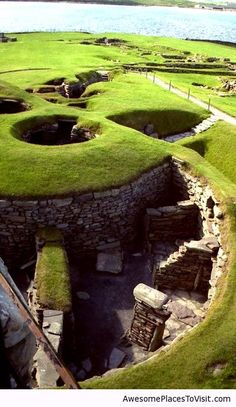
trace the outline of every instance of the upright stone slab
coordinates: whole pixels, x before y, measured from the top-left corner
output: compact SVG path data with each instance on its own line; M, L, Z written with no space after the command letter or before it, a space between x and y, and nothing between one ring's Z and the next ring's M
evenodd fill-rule
M56 352L56 353L60 354L62 341L63 321L63 312L56 310L43 310L43 330L48 339ZM35 356L35 360L37 365L37 369L36 378L39 388L51 388L57 386L57 382L60 376L46 354L40 346Z
M144 284L140 283L135 287L133 292L135 298L134 315L129 334L130 341L138 345L147 351L154 351L162 345L162 339L165 327L165 321L170 317L170 313L161 307L168 301L168 296L161 292Z

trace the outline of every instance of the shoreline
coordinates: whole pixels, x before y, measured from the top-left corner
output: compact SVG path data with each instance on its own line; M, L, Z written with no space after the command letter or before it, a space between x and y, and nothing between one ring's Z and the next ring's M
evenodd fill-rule
M115 3L108 0L107 2L99 1L83 1L70 0L72 1L66 0L0 0L0 3L14 2L35 3L60 3L88 5L112 6L140 7L160 7L184 9L199 10L207 11L226 12L236 12L236 2L235 4L235 8L221 8L217 8L217 3L214 8L207 5L202 7L194 7L198 4L189 1L188 4L179 5L177 4L148 4L136 3L131 0L126 3L122 2L122 0ZM206 4L210 4L207 1Z

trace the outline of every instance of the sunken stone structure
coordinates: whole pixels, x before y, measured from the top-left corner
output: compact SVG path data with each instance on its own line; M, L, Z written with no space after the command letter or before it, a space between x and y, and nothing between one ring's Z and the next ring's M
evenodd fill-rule
M54 226L63 232L68 252L84 252L101 250L117 246L117 241L125 242L133 239L136 234L137 224L141 222L146 207L158 203L162 204L168 199L169 187L171 180L170 162L165 164L143 175L137 180L127 185L105 191L82 194L65 198L24 200L7 198L0 200L0 251L10 267L14 254L14 264L22 263L27 255L31 256L35 252L34 243L34 237L39 227Z
M32 256L35 252L34 237L39 227L53 226L62 231L68 254L94 252L115 248L119 242L123 246L132 241L139 233L143 238L143 219L147 208L155 208L147 211L145 235L148 240L148 245L152 245L155 240L165 242L175 241L176 246L171 258L165 257L154 260L153 275L154 287L161 287L177 285L181 288L196 289L206 293L210 286L214 289L216 278L211 276L211 270L214 265L214 275L218 276L223 267L226 258L222 246L220 231L220 226L223 221L223 216L218 202L210 188L194 177L187 173L182 162L174 159L144 174L134 181L127 185L105 191L88 193L64 198L24 200L11 198L0 200L0 251L9 267L14 257L14 265L23 263L26 256ZM185 268L190 268L195 271L189 274L185 288L182 281L186 279ZM192 242L206 237L216 238L216 241L202 241L197 244ZM201 267L201 273L196 273L196 255L198 256ZM160 262L168 260L165 264ZM164 204L168 206L163 209ZM177 278L177 268L179 274Z
M21 135L23 140L29 143L43 145L59 145L75 143L79 143L83 142L88 141L96 137L94 133L88 128L84 128L77 125L75 120L71 119L60 118L54 123L45 123L39 127L29 130L25 134Z
M110 258L112 262L112 273L114 268L114 260L112 256L119 254L118 265L115 274L122 273L122 249L138 236L145 239L145 246L153 255L152 275L154 288L140 284L134 288L135 303L133 319L126 338L131 342L141 347L144 352L152 352L162 346L166 320L167 329L172 316L170 310L174 313L173 302L165 305L169 297L158 290L184 290L188 293L196 291L210 300L213 298L218 279L224 269L227 259L221 238L221 226L225 220L219 203L210 187L205 185L203 181L189 174L183 161L173 158L158 167L153 169L126 185L105 191L92 192L61 198L41 198L29 200L10 198L0 200L0 252L9 267L21 265L27 257L35 256L34 237L39 228L53 226L61 231L68 254L98 253L97 271L110 273ZM51 319L53 310L43 310L43 328L48 337L56 335L56 346L59 350L63 326L63 314L59 313L57 322ZM38 353L38 380L43 387L47 385L44 373L44 355ZM53 368L50 374L50 379L55 385L58 377ZM196 321L189 324L193 327L199 320L183 310L179 310ZM154 250L156 246L163 248L157 254ZM108 257L107 250L113 250ZM107 366L114 366L109 362Z
M24 111L28 109L27 105L19 100L6 98L0 98L0 114L10 114L19 113Z

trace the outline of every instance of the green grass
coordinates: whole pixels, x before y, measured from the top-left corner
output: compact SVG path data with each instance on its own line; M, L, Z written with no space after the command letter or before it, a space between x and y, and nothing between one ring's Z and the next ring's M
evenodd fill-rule
M235 126L230 125L223 122L218 122L214 127L203 133L196 136L190 137L177 142L181 145L187 147L196 151L209 162L225 175L228 179L234 183L236 183L236 131Z
M62 236L58 230L48 228L39 231L37 236L45 240L45 244L42 249L42 251L39 255L36 266L36 284L38 297L40 306L47 309L51 309L60 310L64 312L69 312L72 306L71 299L71 292L68 261L66 253L63 247Z
M207 112L191 103L153 85L144 78L137 75L121 75L111 82L95 84L86 89L104 92L89 99L87 111L80 109L66 108L62 105L55 105L44 101L38 97L10 87L6 85L6 93L23 99L32 106L32 110L19 114L1 115L0 142L0 196L54 196L76 194L89 191L106 189L124 184L137 177L142 173L158 165L169 156L168 145L155 140L127 127L120 126L108 119L112 112L114 117L119 117L128 110L132 116L133 112L138 112L141 105L144 112L142 119L137 115L138 122L143 124L150 119L157 123L157 129L163 134L171 134L177 131L188 129L208 116ZM99 137L86 143L57 146L42 146L30 144L21 140L21 134L45 121L51 122L61 116L76 118L80 124L97 129ZM0 94L4 94L4 84L0 89ZM132 88L132 93L128 92ZM181 111L177 110L176 105Z
M219 77L216 72L216 76L200 74L193 74L169 73L157 72L156 76L168 83L171 82L174 87L178 88L187 92L190 90L191 95L196 97L208 103L210 97L211 105L231 115L236 117L236 94L232 95L223 94L223 92L220 93L224 96L219 96L214 88L220 88L222 84ZM203 85L203 87L195 86L192 85L193 81Z

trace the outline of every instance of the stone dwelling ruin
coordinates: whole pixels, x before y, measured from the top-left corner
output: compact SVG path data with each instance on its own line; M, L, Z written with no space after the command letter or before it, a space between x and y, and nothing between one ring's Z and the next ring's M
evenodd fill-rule
M178 334L190 329L202 320L203 314L196 313L188 306L183 306L183 300L187 295L191 298L202 298L206 310L214 294L218 278L221 274L227 259L221 237L221 228L224 218L220 205L212 190L199 179L189 174L184 162L175 158L144 174L129 184L106 191L93 192L71 197L25 200L10 198L0 200L0 253L10 271L25 264L26 260L39 258L45 242L35 245L35 238L38 228L53 227L62 233L63 239L60 243L66 251L70 261L77 256L90 260L98 258L90 272L86 265L86 280L79 276L83 268L82 262L75 273L71 275L72 293L75 282L77 287L70 316L54 310L40 309L34 289L31 295L31 304L40 318L41 325L46 333L54 341L56 349L60 349L63 336L66 344L68 340L62 326L70 326L69 335L79 341L84 337L87 343L81 343L81 349L84 359L72 364L73 354L69 358L69 366L79 381L96 374L101 374L112 368L139 361L143 357L178 338ZM96 291L97 278L94 273L99 276L101 284L108 287L113 284L124 284L122 278L128 278L129 300L124 299L126 291L120 287L123 293L118 302L122 300L124 304L123 310L116 309L125 331L120 325L117 333L113 318L104 313L111 337L106 349L100 349L93 343L94 335L87 326L89 312L93 312L92 300L84 288L87 282ZM41 350L37 356L38 370L37 374L39 387L45 387L58 384L59 376L46 362ZM127 254L131 252L137 257L139 264L146 264L143 256L148 256L149 270L145 277L142 269L140 276L131 277L127 271ZM98 315L98 329L105 325ZM93 353L89 353L94 345L97 353L95 360ZM179 300L172 296L173 291L181 296ZM107 291L113 299L112 287ZM139 253L134 252L138 241ZM101 310L100 306L96 301L96 308ZM174 324L182 329L173 329ZM178 321L171 319L174 314ZM77 334L73 329L78 325ZM104 297L98 300L105 303ZM45 375L45 362L47 367Z
M0 33L0 43L12 42L16 42L17 40L17 38L15 37L9 37L5 36L5 35L4 33Z

